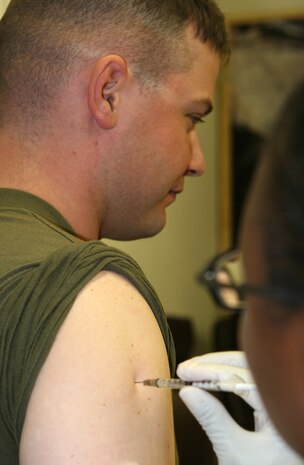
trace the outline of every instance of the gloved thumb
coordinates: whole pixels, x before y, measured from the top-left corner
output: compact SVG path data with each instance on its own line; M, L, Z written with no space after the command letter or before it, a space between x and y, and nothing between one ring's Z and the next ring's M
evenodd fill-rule
M203 390L190 386L188 386L181 389L179 394L181 398L186 405L205 431L211 442L216 453L219 457L230 449L229 438L231 439L242 434L243 430L232 418L220 401L211 394Z
M254 432L245 430L238 425L232 418L218 399L211 394L203 390L189 386L180 389L180 396L205 431L211 442L214 450L217 456L219 465L295 465L303 464L303 460L299 457L288 447L275 430L273 426L269 425L259 432Z

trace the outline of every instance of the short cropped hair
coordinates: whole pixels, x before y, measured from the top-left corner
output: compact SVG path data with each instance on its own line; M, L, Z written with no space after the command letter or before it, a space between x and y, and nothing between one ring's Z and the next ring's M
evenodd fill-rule
M263 252L269 284L275 287L293 290L300 290L303 295L304 283L304 186L303 178L304 168L304 133L303 129L304 113L304 82L294 90L282 109L265 152L262 158L265 168L262 184L258 184L257 188L262 190L263 200L260 205L255 205L255 216L259 229L262 233ZM298 302L295 296L293 303L291 298L289 304L297 307L296 303L300 303L303 308L304 302Z
M203 42L208 44L223 60L229 56L229 43L223 15L213 0L12 0L0 24L0 122L17 115L33 119L40 117L47 111L62 87L67 84L72 74L78 72L83 62L106 53L115 53L123 55L132 67L134 74L142 84L147 86L160 81L168 70L181 67L189 54L182 46L186 27L192 24L196 36Z

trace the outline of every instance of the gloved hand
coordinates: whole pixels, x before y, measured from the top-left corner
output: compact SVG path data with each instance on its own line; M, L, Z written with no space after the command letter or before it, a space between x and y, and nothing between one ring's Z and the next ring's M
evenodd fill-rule
M220 465L299 465L304 463L303 459L294 452L279 435L268 416L257 391L238 392L237 394L241 397L254 409L255 431L248 431L239 426L229 414L220 401L208 392L191 386L187 386L180 390L180 396L207 434L212 444ZM237 351L221 352L208 354L190 359L180 364L177 369L177 374L181 379L190 381L209 380L227 381L233 377L237 377L242 382L253 382L250 370L249 371L244 353Z

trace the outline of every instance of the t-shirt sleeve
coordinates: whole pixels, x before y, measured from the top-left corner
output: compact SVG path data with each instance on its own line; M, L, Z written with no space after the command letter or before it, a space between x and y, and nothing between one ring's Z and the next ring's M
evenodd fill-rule
M49 352L54 340L76 297L83 287L100 271L107 270L121 274L131 281L147 301L157 320L163 335L167 350L172 373L175 367L175 356L172 338L162 307L154 290L135 261L117 249L106 246L98 241L92 241L77 245L69 245L55 252L42 262L29 264L4 277L0 283L1 321L0 326L3 330L1 348L1 392L2 411L7 425L16 441L19 442L28 401L39 372Z

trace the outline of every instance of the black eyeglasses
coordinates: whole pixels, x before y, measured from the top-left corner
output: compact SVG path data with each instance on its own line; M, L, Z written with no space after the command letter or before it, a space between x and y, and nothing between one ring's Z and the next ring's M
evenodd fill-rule
M198 276L198 280L207 287L217 304L226 309L234 311L240 311L245 309L246 305L246 295L250 293L264 297L274 299L288 303L290 305L296 306L304 303L304 292L298 289L293 290L279 287L263 286L252 286L245 283L241 252L236 249L231 249L217 256L212 260L208 264Z

